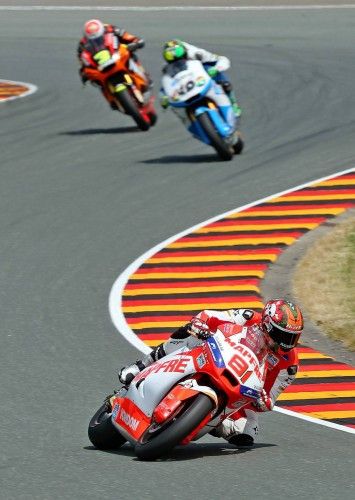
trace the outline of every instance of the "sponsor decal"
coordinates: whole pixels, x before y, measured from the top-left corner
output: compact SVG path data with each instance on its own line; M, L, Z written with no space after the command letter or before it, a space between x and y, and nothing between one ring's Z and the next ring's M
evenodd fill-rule
M206 360L204 354L201 353L196 359L197 364L200 369L204 366L205 366L206 362Z
M136 430L139 424L139 420L136 419L132 416L127 413L126 413L124 409L121 409L120 415L119 418L124 422L126 426L130 428L134 431Z
M267 357L267 361L270 366L273 367L274 367L279 363L279 359L275 356L273 354L269 353Z
M221 324L222 328L220 330L222 331L224 335L229 336L234 334L235 333L240 333L234 330L236 325L231 323L226 323L222 325Z
M209 347L216 366L220 368L226 367L220 350L217 344L213 338L208 338L207 341Z
M243 356L237 356L238 360L239 362L240 360L240 366L241 364L239 371L238 376L241 376L240 373L242 369L242 365L251 368L259 379L262 380L263 376L260 370L259 365L254 354L247 348L243 347L243 345L239 344L235 347L235 348L237 352L241 354ZM248 365L247 363L249 363L249 367Z
M251 398L258 399L260 396L260 392L249 387L242 385L240 387L240 393L245 396L247 396Z
M156 373L164 372L165 373L171 372L178 373L185 373L187 367L191 359L191 356L183 356L185 357L176 358L169 360L164 361L156 362L152 365L148 367L137 375L135 378L135 383L142 379L144 379L151 374Z
M196 86L198 86L199 87L204 85L206 81L204 77L200 76L196 79Z
M116 419L117 416L120 409L120 405L117 403L115 403L115 404L112 411L112 418L115 419Z

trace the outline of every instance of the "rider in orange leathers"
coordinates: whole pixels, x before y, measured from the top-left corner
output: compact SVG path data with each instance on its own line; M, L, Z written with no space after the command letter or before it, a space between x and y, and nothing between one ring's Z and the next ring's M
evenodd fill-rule
M89 80L84 69L92 64L91 53L95 47L99 50L104 46L117 49L120 44L124 44L129 46L131 54L129 64L132 71L144 77L147 82L147 90L152 87L152 81L149 75L144 69L134 51L144 47L145 43L144 39L136 36L126 31L111 24L105 24L97 19L91 19L84 24L84 33L78 44L77 53L81 66L79 70L79 75L84 85ZM114 103L109 104L116 109Z
M206 338L218 328L229 324L244 327L241 342L253 350L253 329L256 329L263 334L267 351L267 369L264 387L259 399L223 419L215 430L211 432L215 436L224 438L230 443L238 447L251 447L258 432L258 413L272 410L277 398L283 390L295 380L299 364L295 347L303 330L303 318L299 307L291 302L281 299L275 299L267 302L261 313L248 309L238 309L223 311L203 310L186 325L176 330L167 341L153 349L147 356L133 364L120 370L119 379L123 384L128 385L138 373L155 361L165 356L184 346L191 348Z

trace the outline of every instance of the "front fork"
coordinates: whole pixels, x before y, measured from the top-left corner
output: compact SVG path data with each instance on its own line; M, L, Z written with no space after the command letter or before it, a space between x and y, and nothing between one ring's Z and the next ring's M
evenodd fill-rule
M119 83L111 83L110 81L108 86L111 93L114 96L120 92L129 88L135 97L139 104L144 105L146 104L146 99L142 92L138 89L133 80L129 74L123 74L124 81ZM123 109L117 99L114 100L121 110Z

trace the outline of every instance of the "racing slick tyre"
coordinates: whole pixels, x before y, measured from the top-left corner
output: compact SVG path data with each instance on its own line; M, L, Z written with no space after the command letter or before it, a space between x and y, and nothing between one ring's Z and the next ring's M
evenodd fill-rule
M154 460L166 454L192 432L212 410L214 407L212 400L206 395L200 393L195 399L186 401L185 405L180 413L162 430L149 436L150 429L144 434L142 440L135 445L135 453L138 458L146 460Z
M88 428L88 436L92 444L97 448L102 450L117 449L121 447L126 441L126 440L115 428L111 420L111 410L109 404L105 402L99 409L91 419Z
M207 113L206 112L201 114L196 117L200 125L210 140L211 144L217 152L220 158L227 161L232 160L234 152L232 146L224 141L222 137L220 137Z
M136 102L128 90L129 89L125 89L120 91L115 94L117 98L127 114L131 116L137 125L139 129L143 131L147 131L150 127L151 122L146 120L142 115Z

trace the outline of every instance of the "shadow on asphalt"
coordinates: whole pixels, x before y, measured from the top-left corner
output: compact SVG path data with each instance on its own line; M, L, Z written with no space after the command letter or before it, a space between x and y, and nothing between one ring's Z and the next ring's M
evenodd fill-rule
M105 134L117 134L137 132L142 132L135 126L131 126L127 127L104 128L99 128L85 129L72 131L60 132L59 135L72 136L88 135Z
M152 159L144 160L140 163L148 164L183 163L213 163L211 162L219 163L221 162L215 154L207 155L202 155L170 155Z
M233 446L226 443L198 443L200 444L191 443L187 446L177 446L168 456L155 460L160 462L173 461L182 461L200 459L206 457L218 456L222 457L240 455L246 453L254 452L261 448L272 447L278 446L276 444L264 443L255 444L252 448L236 448ZM131 457L136 461L144 461L136 457L132 447L128 444L126 444L118 450L98 450L92 446L83 447L86 450Z

